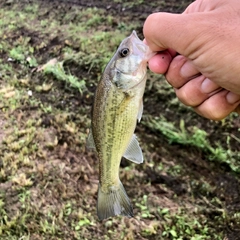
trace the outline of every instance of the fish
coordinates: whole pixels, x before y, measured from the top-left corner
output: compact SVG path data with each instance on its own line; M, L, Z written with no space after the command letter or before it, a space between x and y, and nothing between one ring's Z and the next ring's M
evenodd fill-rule
M90 133L87 140L87 149L95 149L99 160L99 180L97 206L97 213L99 220L103 220L118 215L133 217L133 208L130 200L119 178L120 161L123 157L135 163L139 164L143 162L143 154L138 142L136 135L134 133L136 127L137 121L140 122L143 110L143 98L147 77L147 62L153 54L145 43L139 39L135 30L130 35L122 41L117 50L107 65L97 86L95 93L92 110Z

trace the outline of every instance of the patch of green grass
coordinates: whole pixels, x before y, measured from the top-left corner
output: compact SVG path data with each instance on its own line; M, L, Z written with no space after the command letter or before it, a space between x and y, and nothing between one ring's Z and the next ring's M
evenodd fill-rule
M15 60L21 62L21 63L24 62L25 58L24 52L22 48L19 46L18 47L11 49L10 53L9 51L9 56Z
M2 111L13 110L19 107L20 105L20 101L22 98L23 97L28 97L26 92L24 90L18 89L9 85L5 85L7 86L2 86L2 88L0 90L0 97L1 103L0 105L2 109ZM13 79L10 80L13 81Z
M183 118L180 122L179 127L176 127L174 123L166 121L163 117L156 117L154 118L150 116L146 121L142 123L152 129L152 131L160 132L162 134L167 138L170 144L175 143L183 145L195 147L201 150L206 153L207 153L209 160L212 160L225 163L235 172L239 173L240 171L239 157L239 153L231 149L224 149L219 143L215 143L215 145L211 145L210 141L209 141L207 132L194 126L190 129L185 129L185 124Z
M69 73L69 74L66 73L63 67L64 62L57 62L57 61L52 64L46 64L46 65L43 70L45 74L51 74L58 80L64 81L65 82L70 85L70 87L77 89L78 89L79 92L81 92L84 90L85 86L85 80L83 79L80 80L76 77Z
M16 61L20 63L21 64L25 64L29 66L30 67L36 67L38 65L37 62L36 58L34 56L30 56L34 51L35 50L31 47L28 47L28 50L24 49L22 45L11 49L9 53L9 57L14 61Z
M140 223L147 219L147 224L143 224L141 231L143 236L150 237L158 236L158 239L172 239L176 240L181 239L219 239L223 239L223 232L214 231L214 225L208 221L204 213L207 211L208 206L204 206L196 205L195 206L189 205L184 206L184 203L179 204L175 203L171 203L172 207L168 207L162 208L157 204L154 208L150 203L151 201L147 195L144 195L142 199L137 201L135 205L139 208L138 212L140 213L136 217ZM221 224L226 221L226 214L224 209L214 209L220 213L216 217L215 221ZM158 201L158 196L153 197ZM161 228L160 234L158 233Z
M214 233L208 224L206 224L205 220L194 216L197 213L192 212L191 216L188 215L183 209L179 208L178 211L173 214L171 213L170 209L164 208L166 209L159 210L159 214L163 219L165 223L163 225L162 237L165 238L169 238L174 240L185 239L197 240L208 239L219 239L219 240L223 238L223 233L216 232Z
M91 35L83 33L80 37L75 33L80 30L77 27L74 31L69 33L71 39L72 38L75 46L80 48L80 51L76 53L77 52L66 53L64 57L67 60L71 59L78 63L80 66L87 67L89 72L93 70L95 71L99 71L99 75L101 73L108 62L116 50L117 47L126 35L122 34L120 31L115 31L115 33L109 32L96 31L95 33ZM106 42L108 43L106 46Z
M147 205L147 195L144 195L142 201L136 203L136 206L140 208L140 213L142 218L147 218L152 217L151 212L150 214L149 207Z

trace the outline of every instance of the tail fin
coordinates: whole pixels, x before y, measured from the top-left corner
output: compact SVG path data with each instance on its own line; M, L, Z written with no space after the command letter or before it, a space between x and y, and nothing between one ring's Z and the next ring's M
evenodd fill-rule
M123 186L121 182L119 180L119 188L115 189L109 189L108 193L104 193L101 188L101 186L99 183L98 196L97 209L97 213L99 220L103 220L109 217L117 215L123 215L129 217L133 217L133 209L130 201Z

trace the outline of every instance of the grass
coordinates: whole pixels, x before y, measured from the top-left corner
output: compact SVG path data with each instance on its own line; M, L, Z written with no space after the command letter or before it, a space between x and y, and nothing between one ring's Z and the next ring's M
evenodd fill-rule
M182 145L193 147L200 149L207 154L209 161L216 161L227 164L233 172L240 173L239 152L232 149L228 143L228 149L223 148L220 143L216 142L212 146L208 138L208 133L204 130L194 126L187 130L183 119L180 120L179 127L175 127L174 123L168 121L162 117L158 117L152 118L150 115L143 124L149 127L154 131L160 132L162 134L167 138L170 144L176 143Z
M66 74L66 73L63 67L64 62L59 62L55 59L53 59L44 65L43 72L46 74L51 74L58 80L63 81L70 85L70 87L77 89L80 93L82 92L85 86L85 80L81 79L81 81L79 81L79 79L71 74L72 73ZM52 84L43 84L43 86L37 89L40 91L49 91L51 88ZM57 61L52 61L55 60Z
M139 127L139 138L146 160L144 164L137 166L133 164L125 163L121 166L120 177L126 187L134 206L135 218L129 219L122 217L112 218L102 222L98 222L95 209L98 183L98 167L95 155L85 151L85 143L90 123L90 114L94 90L104 68L122 39L136 29L140 32L143 23L129 14L117 15L113 12L97 8L57 7L52 3L45 4L36 1L34 4L14 3L10 6L4 4L0 9L0 32L3 37L0 46L0 130L0 239L7 239L117 239L222 239L228 235L227 229L239 230L239 212L234 199L238 192L239 175L239 131L233 131L238 124L235 116L217 124L197 119L193 112L179 104L171 88L160 80L158 76L150 75L151 80L146 89L143 121ZM222 129L218 138L214 138L214 129ZM144 6L144 1L137 1L133 7ZM130 7L132 3L125 2L123 6ZM232 187L229 193L229 183Z

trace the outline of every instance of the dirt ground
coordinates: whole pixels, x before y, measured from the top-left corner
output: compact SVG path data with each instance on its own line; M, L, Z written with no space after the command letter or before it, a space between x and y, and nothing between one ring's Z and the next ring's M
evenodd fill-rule
M142 26L147 16L152 12L165 11L176 13L181 13L191 1L164 0L154 1L82 1L78 0L66 1L62 0L44 1L31 0L27 1L2 0L0 4L0 239L124 239L189 239L193 240L206 239L221 239L236 240L240 239L240 133L240 119L235 113L223 121L215 122L203 118L178 102L171 87L164 81L164 77L149 72L144 99L144 109L143 118L136 130L146 160L140 165L135 165L123 159L121 164L120 177L134 206L134 218L117 217L99 222L96 215L96 207L98 180L98 162L95 154L85 150L85 142L90 124L90 114L94 91L105 65L109 61L120 41L135 29L142 39Z

